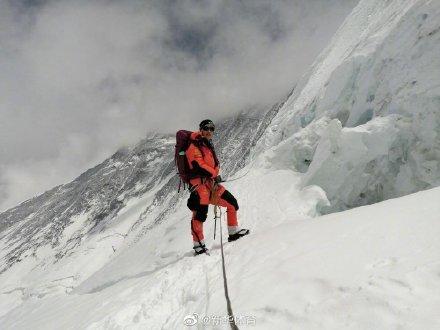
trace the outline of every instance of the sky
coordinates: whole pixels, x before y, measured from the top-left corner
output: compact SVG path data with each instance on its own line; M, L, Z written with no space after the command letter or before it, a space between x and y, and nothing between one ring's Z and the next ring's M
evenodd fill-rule
M355 5L358 0L159 0L144 1L84 0L71 1L19 0L0 0L0 212L55 186L69 181L100 162L123 146L135 143L151 132L173 133L178 129L196 129L201 119L210 118L216 121L248 108L268 106L283 99L305 72Z

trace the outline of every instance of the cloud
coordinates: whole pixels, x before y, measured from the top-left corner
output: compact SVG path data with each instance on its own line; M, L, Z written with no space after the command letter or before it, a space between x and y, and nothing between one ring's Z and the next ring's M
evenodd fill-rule
M149 131L172 132L181 127L194 128L201 118L209 117L216 120L253 105L267 105L279 100L291 89L355 4L355 0L330 1L326 0L264 1L260 0L224 1L193 0L129 1L94 0L86 1L14 1L0 0L0 171L0 210L73 178L124 145L136 142Z

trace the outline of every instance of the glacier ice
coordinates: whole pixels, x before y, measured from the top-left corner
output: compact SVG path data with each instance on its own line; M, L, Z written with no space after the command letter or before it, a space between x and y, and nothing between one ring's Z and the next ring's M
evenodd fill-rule
M304 173L303 185L315 184L323 187L331 204L327 212L345 209L411 193L440 185L440 55L440 3L433 1L365 1L360 2L338 31L330 44L319 57L307 76L278 113L262 140L270 147L270 151L259 149L274 166L293 169Z

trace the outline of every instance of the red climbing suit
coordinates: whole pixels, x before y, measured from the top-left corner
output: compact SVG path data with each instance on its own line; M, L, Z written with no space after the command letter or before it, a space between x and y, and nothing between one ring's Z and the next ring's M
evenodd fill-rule
M200 132L193 132L190 139L191 143L186 152L187 157L191 171L199 177L190 180L190 184L194 189L188 200L188 206L193 212L191 224L191 229L194 243L204 240L203 229L203 222L207 219L208 208L209 204L216 205L227 208L227 222L230 229L238 226L237 219L237 215L238 205L236 200L229 191L226 190L224 186L214 184L214 178L218 176L219 172L219 163L212 145L210 141L202 137Z

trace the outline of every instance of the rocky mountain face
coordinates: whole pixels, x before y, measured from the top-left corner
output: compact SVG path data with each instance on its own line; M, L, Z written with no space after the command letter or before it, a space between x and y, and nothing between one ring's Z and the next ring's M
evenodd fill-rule
M130 201L148 194L149 198L140 206L140 216L129 224L123 231L116 234L122 237L133 236L133 239L142 236L144 232L165 218L167 214L173 211L179 199L187 199L187 192L178 193L179 180L174 165L174 151L175 137L155 134L146 138L134 146L121 149L102 163L87 171L71 182L54 188L7 211L0 214L0 239L4 245L0 253L4 259L0 271L3 272L16 263L26 258L36 256L37 249L49 245L54 252L52 263L73 252L92 234L106 231L116 216ZM263 111L254 109L227 119L218 124L214 143L222 166L223 178L229 178L248 161L250 149L255 144L281 106L277 104ZM67 229L80 222L73 231Z

